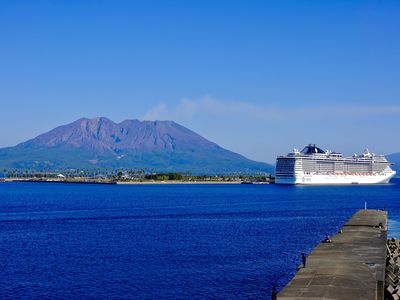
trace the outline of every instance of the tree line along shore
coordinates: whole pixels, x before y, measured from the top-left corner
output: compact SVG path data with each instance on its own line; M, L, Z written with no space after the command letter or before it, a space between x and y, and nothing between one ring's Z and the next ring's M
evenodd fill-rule
M171 172L154 172L143 170L70 170L48 171L24 170L3 170L0 181L7 182L52 182L75 183L133 184L160 183L195 183L217 183L266 184L273 183L275 178L270 174L235 174L213 175L195 175L187 173Z

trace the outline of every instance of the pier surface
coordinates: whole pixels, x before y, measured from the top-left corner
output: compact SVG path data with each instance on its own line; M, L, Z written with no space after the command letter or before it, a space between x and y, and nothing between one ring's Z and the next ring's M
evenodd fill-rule
M284 300L305 299L383 299L385 274L387 227L387 212L378 210L360 210L343 226L342 231L331 238L332 243L321 243L311 252L306 261L306 267L301 266L296 275L278 295L278 299Z

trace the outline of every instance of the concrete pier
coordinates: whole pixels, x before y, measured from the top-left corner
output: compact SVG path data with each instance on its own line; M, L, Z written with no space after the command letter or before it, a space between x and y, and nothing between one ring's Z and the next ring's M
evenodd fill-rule
M303 299L362 299L381 300L384 296L384 289L386 254L387 228L387 212L376 210L360 210L344 225L341 231L332 238L330 243L321 243L311 252L306 261L306 267L300 267L296 275L283 290L279 293L277 298L282 300Z

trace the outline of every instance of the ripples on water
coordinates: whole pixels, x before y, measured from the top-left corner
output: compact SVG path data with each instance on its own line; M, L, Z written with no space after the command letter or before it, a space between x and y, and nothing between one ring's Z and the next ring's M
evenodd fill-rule
M300 252L310 252L326 234L333 235L351 215L367 203L369 208L387 208L390 215L389 229L391 235L400 236L400 183L376 186L313 187L266 185L155 185L133 186L15 183L1 183L0 188L0 298L83 298L146 298L163 299L186 298L269 298L272 284L283 287L293 275L300 262Z

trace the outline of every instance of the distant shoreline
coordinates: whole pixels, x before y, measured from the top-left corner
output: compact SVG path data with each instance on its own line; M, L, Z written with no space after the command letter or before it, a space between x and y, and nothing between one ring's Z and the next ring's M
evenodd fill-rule
M58 183L71 184L75 183L80 184L116 184L116 182L108 181L104 181L84 180L69 180L45 179L35 179L29 178L31 179L19 178L13 178L11 179L7 179L3 180L3 182L7 182L26 183Z
M168 184L178 185L181 184L242 184L242 182L240 181L141 181L143 182L138 181L134 181L126 182L122 181L120 182L116 182L117 185L141 185Z
M102 184L125 185L182 185L186 184L195 185L226 185L249 184L270 184L265 182L258 182L232 181L181 181L177 180L159 181L151 181L153 180L145 181L122 181L90 180L81 180L51 179L13 178L6 178L1 182L14 182L21 183L25 182L38 183L52 183L75 184Z

